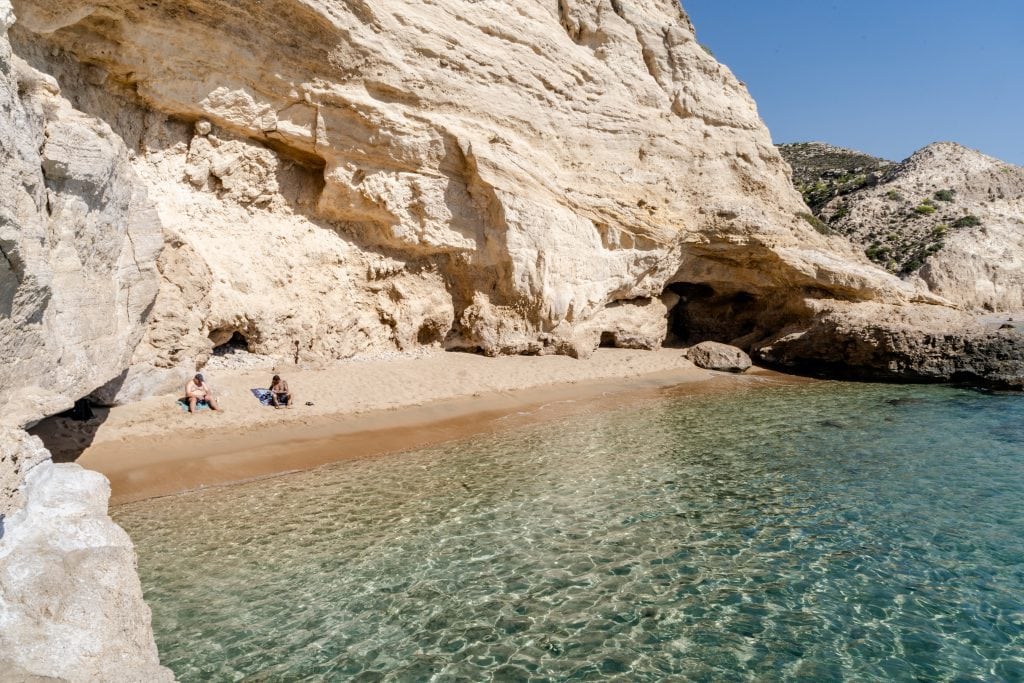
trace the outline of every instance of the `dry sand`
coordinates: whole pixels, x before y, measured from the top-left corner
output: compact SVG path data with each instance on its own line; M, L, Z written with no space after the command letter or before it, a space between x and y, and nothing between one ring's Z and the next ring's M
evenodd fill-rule
M621 402L629 396L676 387L687 393L735 389L771 382L799 380L761 370L739 376L696 369L677 348L652 351L600 349L589 359L577 360L562 356L489 358L470 354L440 352L408 358L341 362L325 368L304 369L294 365L204 372L223 410L189 414L176 407L176 395L154 397L130 405L98 410L96 419L84 424L57 417L40 424L35 430L59 460L74 459L85 467L100 471L111 480L113 504L315 467L328 462L420 447L469 435ZM298 404L290 410L260 406L249 388L266 387L275 369L288 381Z

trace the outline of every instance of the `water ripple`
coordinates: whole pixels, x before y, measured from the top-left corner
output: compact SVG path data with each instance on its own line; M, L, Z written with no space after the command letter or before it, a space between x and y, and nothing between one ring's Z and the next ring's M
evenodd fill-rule
M672 397L629 408L575 417L386 458L349 462L276 479L120 507L115 514L135 540L162 659L182 681L241 680L469 681L620 680L1024 680L1024 399L945 388L833 384L755 389L735 396Z

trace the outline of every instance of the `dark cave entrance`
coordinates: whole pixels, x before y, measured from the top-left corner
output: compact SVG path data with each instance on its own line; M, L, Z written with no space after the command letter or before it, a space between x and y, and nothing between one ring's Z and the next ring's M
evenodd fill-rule
M417 335L417 343L424 346L443 343L446 335L446 331L440 323L434 320L427 320L418 328Z
M250 346L249 341L245 335L239 330L222 330L211 331L209 338L214 345L213 352L216 355L226 355L241 352L250 352Z
M669 312L665 343L669 346L687 346L704 341L717 341L731 344L744 348L760 337L761 321L767 307L765 300L745 291L722 292L705 283L677 282L668 285L666 289L679 296L679 301Z
M56 463L64 463L75 462L83 452L91 446L99 429L107 419L110 408L100 404L90 396L77 399L73 408L64 412L46 417L26 429L29 434L39 437L51 455L51 459Z

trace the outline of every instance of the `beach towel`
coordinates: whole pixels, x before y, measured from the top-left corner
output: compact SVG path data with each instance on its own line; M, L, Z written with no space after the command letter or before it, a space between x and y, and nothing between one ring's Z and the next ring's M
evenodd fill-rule
M211 409L208 402L204 400L197 401L195 411L198 412ZM187 399L181 398L183 399L178 399L177 404L183 412L188 412L188 403Z
M260 403L265 406L272 406L272 401L271 392L267 389L257 388L252 388L251 392Z

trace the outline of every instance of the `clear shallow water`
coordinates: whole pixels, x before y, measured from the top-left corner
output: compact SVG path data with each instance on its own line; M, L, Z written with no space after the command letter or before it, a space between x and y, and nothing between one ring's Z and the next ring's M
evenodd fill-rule
M136 542L140 571L163 662L183 681L252 680L744 680L1024 680L1024 398L941 388L833 383L757 389L729 395L663 399L384 458L350 462L270 480L120 507L113 512Z

